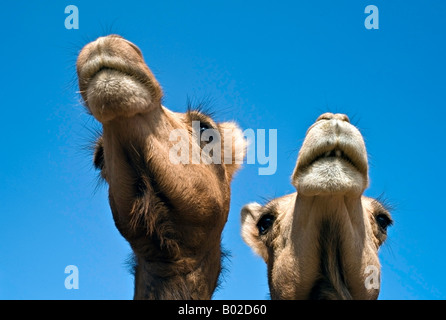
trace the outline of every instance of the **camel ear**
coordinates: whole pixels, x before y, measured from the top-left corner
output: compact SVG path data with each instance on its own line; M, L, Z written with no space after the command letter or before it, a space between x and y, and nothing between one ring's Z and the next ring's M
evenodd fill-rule
M268 256L267 249L265 243L261 240L259 236L259 232L257 227L257 223L261 214L262 214L261 210L262 206L260 204L253 202L255 203L250 203L244 206L241 211L241 232L242 238L245 242L255 253L259 255L267 262Z
M225 122L219 124L220 131L223 137L223 146L224 148L223 161L226 167L229 178L232 178L233 174L239 169L244 160L246 153L247 145L247 141L244 136L242 131L238 125L234 122Z

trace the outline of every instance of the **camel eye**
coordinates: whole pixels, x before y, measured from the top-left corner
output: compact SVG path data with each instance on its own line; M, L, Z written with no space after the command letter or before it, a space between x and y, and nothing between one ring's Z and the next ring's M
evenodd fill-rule
M378 214L375 218L380 228L385 232L387 231L388 226L392 224L392 222L390 218L387 215L383 214Z
M206 130L210 128L209 127L206 123L200 122L200 133L202 133Z
M273 216L269 214L264 214L260 219L257 224L257 227L259 231L259 234L262 235L266 234L272 225L274 221L274 216Z
M207 130L212 128L211 126L204 122L200 121L200 138L202 134ZM213 141L213 136L211 136L213 135L209 136L209 140L207 142L209 143Z

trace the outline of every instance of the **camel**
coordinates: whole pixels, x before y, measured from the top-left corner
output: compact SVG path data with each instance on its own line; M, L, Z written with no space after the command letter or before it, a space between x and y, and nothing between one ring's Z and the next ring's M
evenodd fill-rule
M367 152L363 138L358 129L350 124L349 118L343 114L326 113L321 115L309 129L299 152L297 162L290 180L297 191L274 199L265 204L249 203L241 209L242 238L267 264L268 281L271 299L325 299L329 300L346 299L377 299L379 294L380 280L380 266L378 250L387 237L387 229L393 222L387 205L382 201L364 196L363 193L369 184Z
M130 244L135 260L134 299L210 299L217 286L221 268L222 251L221 246L221 234L228 217L230 202L230 183L241 162L236 160L245 156L245 140L238 125L232 121L217 123L205 112L190 107L185 113L174 112L162 105L163 92L160 85L145 62L140 49L134 44L118 35L110 35L99 38L83 47L77 58L77 71L80 93L87 110L101 123L102 133L95 143L94 164L108 185L110 207L115 224L120 233ZM220 154L224 161L217 162L201 161L196 162L172 161L172 150L177 144L178 138L185 138L192 150L203 149L218 142L231 146L231 154ZM219 133L230 131L233 135L208 135L207 139L199 138L209 130ZM176 134L172 140L172 131ZM188 152L186 158L193 155Z

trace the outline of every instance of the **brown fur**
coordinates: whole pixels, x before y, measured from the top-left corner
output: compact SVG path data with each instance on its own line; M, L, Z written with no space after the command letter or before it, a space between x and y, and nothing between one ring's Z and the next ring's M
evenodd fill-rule
M242 209L242 237L251 248L264 259L267 264L271 299L377 299L380 287L371 286L369 270L380 271L378 250L387 237L386 229L392 222L389 212L379 201L362 195L368 184L368 170L366 149L361 135L357 129L350 124L347 116L327 113L320 116L308 131L298 157L292 180L297 192L273 200L263 206L253 202ZM381 280L377 273L374 285Z
M239 165L235 161L236 157L244 155L244 140L237 125L231 122L217 124L207 115L199 111L189 110L185 113L175 113L161 105L162 91L160 86L143 59L141 52L134 44L116 35L111 35L87 44L79 54L77 65L80 91L88 109L103 126L103 135L97 140L94 163L109 186L109 201L116 227L130 244L136 257L135 282L135 299L210 299L215 289L221 269L221 233L228 217L230 198L230 182ZM220 132L224 140L223 129L233 131L232 151L233 159L232 163L212 164L173 164L169 158L169 151L175 142L168 139L173 129L184 129L191 147L197 142L192 138L201 133L193 131L191 121L197 121Z

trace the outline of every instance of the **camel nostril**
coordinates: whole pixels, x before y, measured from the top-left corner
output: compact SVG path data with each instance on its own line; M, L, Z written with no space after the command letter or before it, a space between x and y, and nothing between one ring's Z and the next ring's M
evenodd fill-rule
M349 117L347 115L343 114L337 114L333 116L336 118L336 119L350 123Z
M333 113L328 112L321 115L317 118L316 122L323 120L330 120L334 119L344 121L350 123L350 121L347 115L338 113L337 114L333 114Z
M317 118L316 122L323 120L330 120L335 118L335 115L332 113L326 112L328 113L325 113L321 115Z

